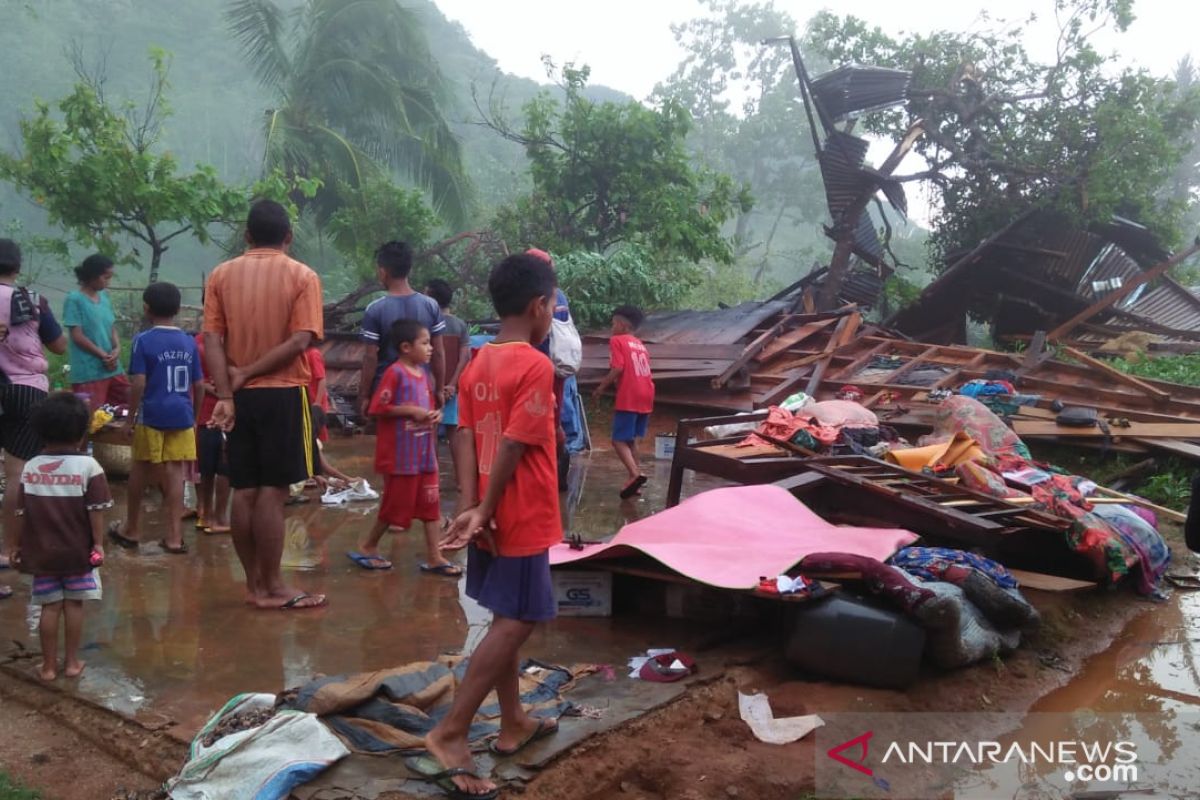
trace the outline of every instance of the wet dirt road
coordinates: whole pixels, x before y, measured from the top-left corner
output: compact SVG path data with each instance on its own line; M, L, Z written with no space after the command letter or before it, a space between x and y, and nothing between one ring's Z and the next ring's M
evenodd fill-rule
M420 531L390 534L383 543L396 568L372 573L356 567L345 555L372 523L376 505L362 502L344 507L322 507L314 494L310 504L288 507L284 564L286 578L300 589L328 594L331 604L325 609L293 612L256 610L243 606L242 572L229 537L186 532L191 554L173 557L149 542L134 554L109 546L103 576L104 600L88 606L83 655L89 666L75 688L81 695L117 711L158 723L173 720L180 735L188 736L231 697L240 692L273 692L305 682L317 674L353 673L431 659L444 652L470 650L488 623L488 614L461 593L461 581L423 575L417 570L423 554ZM624 522L662 508L668 462L648 462L653 478L643 499L623 504L616 496L623 476L610 453L576 456L566 513L568 528L590 539L610 538ZM527 650L532 656L561 663L592 661L620 663L650 645L658 626L633 619L563 619L540 630ZM7 575L17 594L0 605L0 626L6 637L36 651L36 621L28 604L27 580ZM334 441L327 452L340 469L352 475L370 475L373 438ZM150 509L144 540L157 541L162 522L158 507ZM112 518L124 516L124 485L117 482L118 507ZM453 510L454 491L442 494L445 511ZM448 485L448 459L443 459L443 486Z

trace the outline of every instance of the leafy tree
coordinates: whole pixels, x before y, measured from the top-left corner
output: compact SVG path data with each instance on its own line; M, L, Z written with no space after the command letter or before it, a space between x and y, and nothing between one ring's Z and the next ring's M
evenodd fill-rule
M153 76L145 104L140 108L131 102L115 105L105 98L103 78L77 69L79 80L70 94L55 104L37 101L33 117L21 121L22 151L18 154L0 153L0 175L47 210L51 223L63 226L81 244L98 249L131 264L139 264L148 254L149 282L157 282L163 256L177 237L190 236L202 243L210 241L209 225L221 222L234 223L244 217L248 197L244 190L225 185L210 166L197 166L193 172L181 175L175 158L158 147L163 123L172 113L166 97L168 67L165 52L152 52ZM275 174L257 188L268 194L286 194L287 188Z
M677 101L664 100L656 110L635 102L596 102L585 95L589 69L566 65L561 71L563 98L561 103L546 91L524 106L524 125L518 133L495 115L485 121L502 135L523 145L529 158L534 191L498 217L497 226L510 243L534 243L563 253L578 249L600 253L617 244L638 244L658 260L698 262L706 257L727 263L734 257L730 241L722 232L722 223L752 203L747 189L736 187L730 177L693 165L684 144L691 125L689 114Z
M683 47L686 56L669 79L655 89L655 98L675 100L687 109L695 122L689 141L705 164L749 185L755 196L755 206L738 214L735 236L737 253L760 281L771 262L780 260L776 242L782 225L807 228L803 237L813 242L823 239L819 229L826 215L820 175L808 135L808 124L797 94L790 56L786 48L762 47L762 41L797 29L795 20L769 2L746 3L741 0L706 0L708 14L671 27L677 42ZM781 254L794 263L797 254Z
M416 252L421 252L426 246L436 220L420 192L399 187L383 176L371 177L356 193L342 187L342 195L349 200L349 204L339 209L330 219L326 229L330 239L341 254L353 267L352 271L360 278L373 281L375 277L374 252L382 242L398 239L408 242Z
M322 223L348 203L344 188L357 189L376 179L383 168L399 169L431 193L435 208L452 224L461 225L469 214L469 187L463 171L460 144L443 115L451 96L430 53L418 17L393 0L307 0L293 12L286 12L274 0L236 0L228 5L227 18L259 81L275 95L275 106L265 112L265 169L281 168L288 175L320 177L324 188L313 201Z
M897 138L913 126L924 131L915 147L927 167L897 178L906 181L930 181L940 189L941 205L932 242L939 257L969 248L1033 205L1063 210L1076 224L1086 225L1117 213L1145 223L1169 244L1177 244L1183 203L1163 197L1162 190L1191 141L1200 112L1200 92L1177 93L1144 71L1113 68L1112 59L1097 52L1089 37L1105 25L1124 31L1132 20L1132 0L1055 0L1061 28L1055 60L1039 63L1025 49L1026 24L966 35L942 31L896 37L853 17L821 12L809 24L806 47L833 62L871 64L913 70L909 104L903 111L869 114L860 123L859 132Z
M686 297L699 276L699 268L694 265L671 265L655 258L646 248L633 244L618 246L608 253L577 251L555 258L560 283L570 299L572 314L582 327L594 329L608 325L613 308L632 301L647 310L674 308Z

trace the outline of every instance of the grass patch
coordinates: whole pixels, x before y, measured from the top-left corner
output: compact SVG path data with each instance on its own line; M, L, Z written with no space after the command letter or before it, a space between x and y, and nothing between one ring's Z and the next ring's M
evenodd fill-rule
M1136 376L1193 386L1200 386L1200 354L1190 354L1188 355L1166 356L1151 358L1141 358L1136 360L1118 359L1111 362L1113 366L1125 372Z
M0 770L0 800L41 800L41 794L37 791L26 788L6 773Z

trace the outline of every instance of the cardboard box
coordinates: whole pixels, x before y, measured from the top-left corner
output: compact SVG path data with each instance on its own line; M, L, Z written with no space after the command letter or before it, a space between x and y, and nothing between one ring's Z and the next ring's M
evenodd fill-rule
M612 573L604 571L555 570L551 572L558 616L565 617L610 617L612 613Z
M676 445L676 436L672 434L659 434L655 436L655 460L668 460L673 459Z

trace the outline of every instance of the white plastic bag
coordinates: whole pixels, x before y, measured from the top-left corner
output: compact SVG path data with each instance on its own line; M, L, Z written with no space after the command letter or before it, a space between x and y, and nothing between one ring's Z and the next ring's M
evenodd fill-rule
M210 719L193 740L187 761L178 775L166 783L171 800L282 800L288 797L293 789L308 782L350 752L313 713L282 709L261 726L223 736L208 746L203 745L204 738L227 716L240 712L273 707L276 696L269 694L242 694L235 697Z
M561 378L566 378L576 374L581 366L582 362L582 344L581 337L569 313L566 321L553 318L549 341L549 354L555 369L556 375Z

